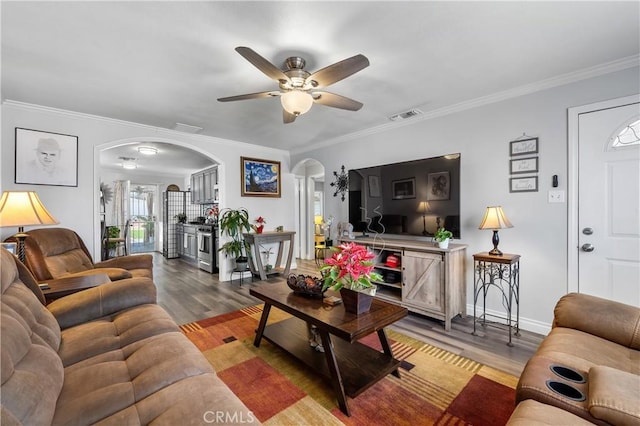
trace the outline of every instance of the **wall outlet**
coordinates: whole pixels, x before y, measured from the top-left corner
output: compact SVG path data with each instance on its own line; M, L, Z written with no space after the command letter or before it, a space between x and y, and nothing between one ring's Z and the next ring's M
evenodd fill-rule
M551 203L564 203L565 201L565 191L563 190L549 190L548 193L548 202Z

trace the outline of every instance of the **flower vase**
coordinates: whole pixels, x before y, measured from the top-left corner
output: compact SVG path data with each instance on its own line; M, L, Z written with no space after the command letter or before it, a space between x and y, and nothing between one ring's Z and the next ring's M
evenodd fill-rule
M258 234L262 234L264 227L264 225L260 225L255 227L257 235Z
M341 296L346 312L354 313L358 315L369 311L373 300L373 295L349 289L342 287L340 291Z

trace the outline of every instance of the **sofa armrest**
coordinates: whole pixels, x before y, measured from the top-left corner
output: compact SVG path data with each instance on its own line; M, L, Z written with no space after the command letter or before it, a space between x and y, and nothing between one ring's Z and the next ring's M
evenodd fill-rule
M148 254L143 254L141 255L132 255L113 258L105 261L99 262L94 264L94 268L119 268L128 270L141 269L147 269L152 270L153 266L153 257Z
M579 330L605 339L636 350L640 350L640 309L629 305L580 293L569 293L561 298L555 306L553 327L565 327Z
M595 366L590 369L589 374L590 381L588 403L589 411L592 416L614 425L625 425L640 424L640 407L637 403L640 399L640 376L605 366Z
M56 300L47 306L58 322L62 330L82 323L87 322L139 305L156 303L156 288L152 280L145 278L132 278L105 284L69 295Z

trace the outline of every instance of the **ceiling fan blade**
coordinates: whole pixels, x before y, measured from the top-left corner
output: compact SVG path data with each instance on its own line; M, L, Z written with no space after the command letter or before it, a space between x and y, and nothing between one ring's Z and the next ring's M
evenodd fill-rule
M270 62L248 47L239 46L235 50L266 75L274 80L281 82L289 82L290 80L286 74Z
M325 87L341 80L369 66L369 61L363 54L359 54L352 57L330 65L310 75L306 80L307 82L312 81L318 84L311 83L313 87Z
M353 111L357 111L362 108L363 104L359 102L349 98L339 95L328 92L313 92L312 94L315 103L331 107L343 109Z
M268 97L273 97L277 96L281 93L277 91L269 91L265 92L260 92L248 94L219 98L217 100L221 102L237 101L242 100L256 99Z
M295 121L296 117L295 115L290 113L284 109L283 110L283 123L287 124Z

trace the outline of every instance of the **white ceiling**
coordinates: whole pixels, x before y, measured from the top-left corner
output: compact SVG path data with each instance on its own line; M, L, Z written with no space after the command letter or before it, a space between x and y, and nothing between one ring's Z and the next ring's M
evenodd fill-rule
M204 128L200 134L296 151L351 134L394 125L387 117L416 107L430 115L500 93L517 92L520 88L568 75L605 64L624 64L635 61L640 50L640 2L482 2L309 2L168 1L120 2L2 2L2 98L168 128L179 122ZM358 113L317 105L291 124L283 125L281 107L277 98L221 103L216 98L277 89L276 84L233 50L237 46L248 46L279 67L289 55L303 56L310 72L359 53L367 56L372 65L327 89L365 103Z
M100 164L102 168L116 170L126 174L185 177L196 171L204 169L215 164L212 160L200 153L174 144L154 142L150 143L138 143L123 145L101 151ZM135 171L123 172L122 164L129 161L124 161L123 158L133 159L136 166ZM157 148L157 155L142 155L137 148L142 146Z

